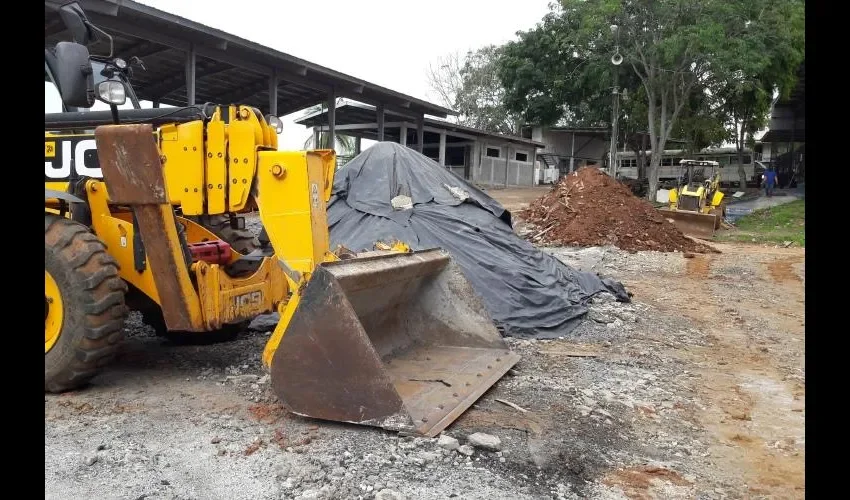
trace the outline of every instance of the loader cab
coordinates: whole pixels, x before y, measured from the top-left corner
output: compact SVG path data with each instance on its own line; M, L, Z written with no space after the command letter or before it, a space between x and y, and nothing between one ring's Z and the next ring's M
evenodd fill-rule
M124 87L125 99L123 104L117 105L118 109L141 109L140 102L130 82L127 70L120 67L126 68L126 62L118 57L108 61L97 57L90 57L90 64L92 69L93 83L95 91L102 82L118 82ZM68 105L63 98L60 88L46 60L45 65L45 113L55 113L105 110L109 110L109 104L99 99L95 100L90 107Z
M75 1L62 5L59 9L60 17L74 40L58 42L55 46L45 49L45 113L79 112L89 110L108 109L140 109L139 101L130 83L131 68L124 59L113 57L113 44L112 37L89 22L80 6ZM94 55L89 52L89 45L106 40L109 49L106 55ZM142 63L135 57L133 63Z
M715 161L684 159L680 161L681 172L678 184L687 188L688 191L695 192L701 187L709 187L713 180L717 169L719 167L719 163Z

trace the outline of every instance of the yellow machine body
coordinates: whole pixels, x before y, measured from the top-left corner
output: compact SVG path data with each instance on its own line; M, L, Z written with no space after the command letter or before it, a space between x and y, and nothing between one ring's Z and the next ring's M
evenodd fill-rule
M432 436L443 430L520 359L504 343L479 299L450 258L439 249L413 253L403 242L377 243L375 252L342 260L330 250L325 206L331 195L336 160L333 150L278 152L276 135L256 109L244 106L218 107L210 118L154 127L148 124L99 126L93 135L101 175L85 179L84 201L91 213L91 229L117 264L119 277L160 306L167 329L200 334L275 311L281 317L262 354L276 393L292 412L319 418L378 426ZM248 256L233 251L227 262L212 263L191 257L188 246L219 239L188 217L244 212L257 210L270 244ZM46 168L63 168L55 162L48 166L50 149L82 147L61 145L62 136L46 136ZM46 182L46 190L67 191L67 182ZM63 203L46 195L46 210L59 210ZM68 136L78 144L89 138ZM174 216L178 206L183 217Z
M699 238L710 238L719 227L725 214L724 195L719 186L720 172L714 174L704 182L686 182L670 190L668 206L661 209L664 213L684 234ZM691 160L683 160L683 164L687 164L690 169L695 165L708 166L717 166L710 162ZM688 177L692 177L689 172Z

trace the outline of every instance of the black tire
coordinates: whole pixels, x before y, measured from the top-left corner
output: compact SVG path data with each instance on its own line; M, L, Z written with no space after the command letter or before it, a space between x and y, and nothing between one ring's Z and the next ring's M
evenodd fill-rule
M212 232L222 240L230 244L234 250L244 255L248 254L261 247L257 237L248 229L235 229L231 227L229 215L213 215L202 218L194 217L189 218Z
M117 262L107 253L105 245L84 226L68 219L51 214L45 214L45 270L54 280L61 298L63 315L59 335L45 357L45 392L61 392L81 387L88 382L114 357L118 345L124 337L124 322L128 312L125 302L126 285L119 275ZM46 318L49 305L46 297Z
M221 329L208 332L194 332L168 331L160 308L157 306L144 309L141 312L143 322L155 330L156 335L164 338L172 343L180 345L209 345L219 343L232 341L236 338L240 331L246 329L250 322L241 322L237 324L229 325L224 325Z

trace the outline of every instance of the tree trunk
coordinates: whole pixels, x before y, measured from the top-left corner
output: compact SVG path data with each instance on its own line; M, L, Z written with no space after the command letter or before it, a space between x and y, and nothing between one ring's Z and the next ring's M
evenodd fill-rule
M746 188L746 175L743 163L743 152L748 124L746 120L742 120L740 129L736 138L736 145L738 161L739 188L742 190Z
M738 162L739 190L740 188L742 190L746 188L746 174L743 163L743 152L746 136L746 132L748 125L747 120L741 120L739 124L737 117L733 116L736 127L735 133L736 133L735 139Z
M657 149L653 149L650 160L650 164L648 170L648 186L647 199L652 202L655 202L658 185L658 169L662 155Z
M738 167L739 183L740 181L739 189L744 190L746 187L747 182L746 173L744 168L743 157L743 149L739 146L737 150Z
M648 85L646 86L647 94L647 102L648 104L647 111L650 145L652 151L647 173L648 181L647 200L654 202L656 195L658 180L658 167L660 155L657 142L658 134L656 128L656 106L655 93L651 91Z
M641 134L641 145L639 149L636 153L637 165L637 176L638 180L643 180L647 178L647 160L646 156L647 144L647 138L645 134Z

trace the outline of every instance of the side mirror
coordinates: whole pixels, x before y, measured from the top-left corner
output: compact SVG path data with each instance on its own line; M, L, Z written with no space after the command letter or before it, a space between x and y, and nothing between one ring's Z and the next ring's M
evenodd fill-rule
M66 27L72 35L75 42L84 45L88 45L97 38L90 28L90 24L84 12L77 2L71 2L60 7L59 12L61 18Z
M70 42L58 42L53 50L51 69L63 101L66 107L89 108L95 103L95 94L93 72L88 49L82 44Z

